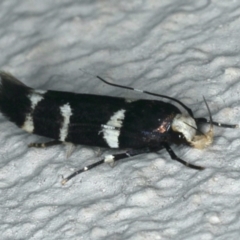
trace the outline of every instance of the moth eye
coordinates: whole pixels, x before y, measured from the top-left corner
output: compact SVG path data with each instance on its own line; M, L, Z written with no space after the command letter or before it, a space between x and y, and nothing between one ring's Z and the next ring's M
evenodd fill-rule
M179 139L185 139L185 136L182 134L180 134L178 135Z

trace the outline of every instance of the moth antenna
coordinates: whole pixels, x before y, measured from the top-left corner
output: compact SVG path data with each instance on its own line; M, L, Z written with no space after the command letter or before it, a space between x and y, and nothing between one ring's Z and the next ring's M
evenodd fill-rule
M176 102L182 106L188 113L191 117L193 117L193 113L191 109L186 106L185 104L180 101L176 99L165 95L153 93L148 91L142 90L135 88L130 87L117 84L111 83L107 81L101 77L100 76L96 76L98 79L107 84L115 87L131 90L131 91L135 91L143 93L150 95L164 98L169 99Z
M210 127L209 131L213 132L213 121L211 112L206 100L204 96L203 97L204 101L208 111L210 122L209 120Z
M107 81L101 77L100 76L96 76L98 79L108 85L120 88L138 92L143 93L154 96L165 98L173 101L178 103L179 104L187 111L190 116L194 118L192 110L185 105L185 104L180 101L176 99L165 95L153 93L151 92L139 89L126 86L117 84L111 83ZM87 73L93 76L95 76L94 75L90 73L83 70L84 69L79 68L83 73Z

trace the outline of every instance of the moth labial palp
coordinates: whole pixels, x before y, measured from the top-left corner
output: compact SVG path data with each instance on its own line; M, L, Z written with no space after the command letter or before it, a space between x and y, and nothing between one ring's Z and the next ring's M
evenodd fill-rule
M172 103L156 100L148 100L142 99L130 101L123 98L97 95L55 91L51 90L36 90L25 85L10 74L5 72L0 72L0 111L12 122L27 132L50 138L52 140L46 143L33 143L28 146L33 147L47 147L59 144L66 143L77 144L122 150L127 149L125 152L105 156L101 160L80 169L62 180L62 185L75 176L98 166L106 162L111 165L120 160L146 153L155 152L165 149L169 154L171 158L190 168L200 170L204 169L204 167L189 163L177 156L173 151L170 145L174 144L179 145L185 145L201 149L205 148L211 144L213 140L213 125L226 128L235 128L239 125L221 124L213 121L209 108L205 99L204 99L208 112L210 120L203 118L195 118L191 109L180 101L171 97L116 84L110 83L98 76L96 77L106 84L143 93L170 100ZM203 124L210 124L209 131L202 133L199 127ZM187 111L184 114L175 104L179 105Z

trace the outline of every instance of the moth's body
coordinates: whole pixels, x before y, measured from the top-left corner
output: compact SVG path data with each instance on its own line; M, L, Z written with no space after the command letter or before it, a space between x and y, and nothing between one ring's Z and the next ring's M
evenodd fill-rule
M81 94L48 90L35 90L25 85L8 73L0 72L1 83L0 88L0 109L2 113L19 127L28 132L50 138L54 140L58 143L65 142L84 145L118 149L131 149L125 153L107 156L103 160L84 168L79 172L86 171L104 162L111 162L143 153L158 151L164 148L168 151L172 159L176 160L190 167L197 169L204 169L201 167L189 164L177 157L170 148L170 144L183 144L192 146L198 148L203 148L211 144L213 136L212 124L209 131L204 134L199 134L197 123L205 123L208 121L203 118L194 118L190 110L178 100L171 99L179 103L187 109L192 115L182 113L175 105L161 101L155 100L129 100L122 98L85 94ZM231 125L225 125L228 127L234 127Z
M81 94L48 90L47 91L31 89L23 85L8 81L2 84L2 94L0 97L0 108L3 114L18 126L28 132L64 142L109 148L144 148L146 147L159 148L164 141L169 143L178 142L179 134L174 132L171 127L173 119L176 115L181 113L178 108L171 104L155 100L140 100L130 101L123 98L85 94Z

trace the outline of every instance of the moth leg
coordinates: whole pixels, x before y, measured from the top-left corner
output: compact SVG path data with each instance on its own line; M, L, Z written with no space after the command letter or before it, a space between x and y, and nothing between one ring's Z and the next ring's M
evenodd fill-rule
M89 165L72 173L72 174L62 180L62 186L72 178L81 173L87 171L100 165L104 163L113 164L117 161L123 159L146 153L150 152L151 151L147 148L144 149L133 150L129 150L124 153L121 153L112 155L108 155L103 158L99 161L95 163Z
M31 143L27 146L29 147L42 148L44 148L56 145L62 144L62 141L54 140L51 141L43 143Z
M237 128L240 126L237 124L228 124L216 122L212 122L213 125L224 128ZM195 118L196 122L199 123L210 123L210 120L209 120L205 118Z
M178 157L167 143L164 143L163 145L166 150L169 154L172 160L175 160L190 168L192 168L198 170L204 170L205 168L200 166L194 165L183 160Z

